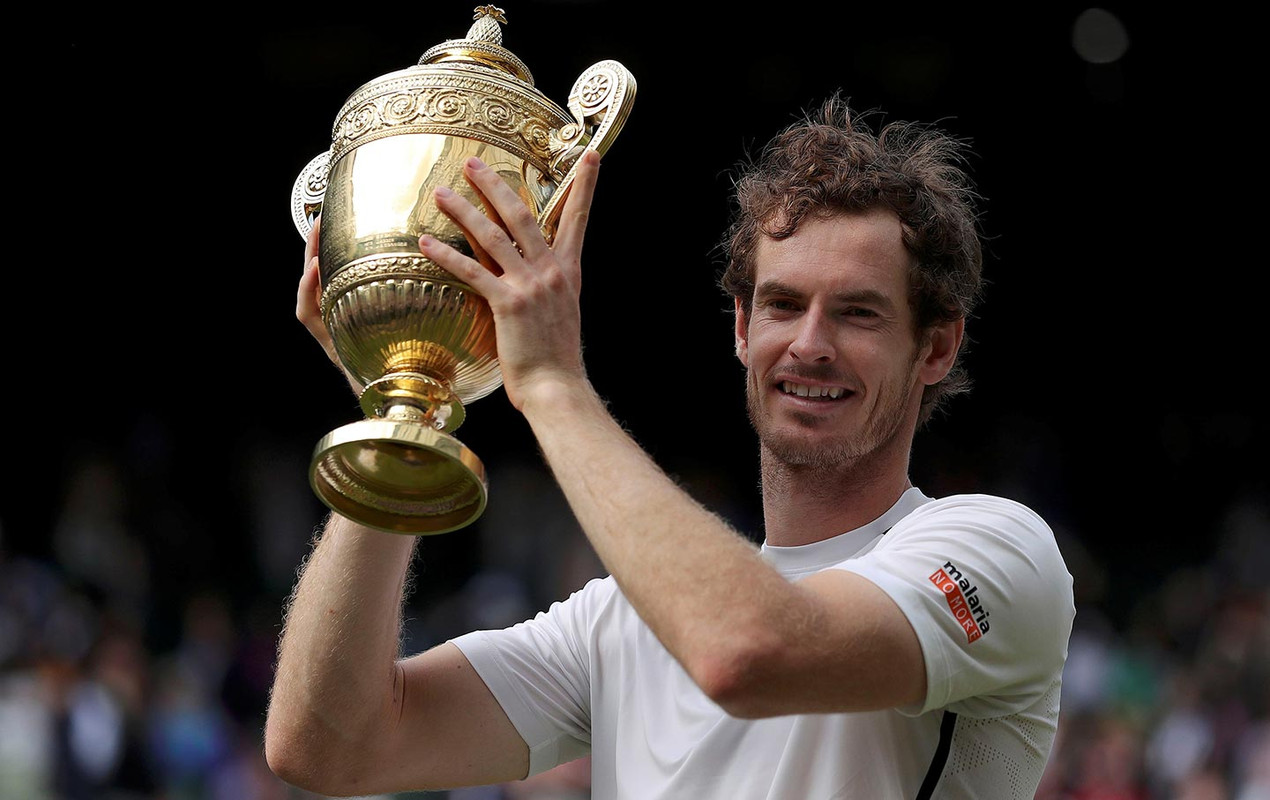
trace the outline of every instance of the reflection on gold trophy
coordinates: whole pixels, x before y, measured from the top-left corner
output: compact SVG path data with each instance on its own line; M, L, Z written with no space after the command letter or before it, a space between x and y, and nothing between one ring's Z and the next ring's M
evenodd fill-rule
M343 515L380 530L413 535L449 532L472 523L485 509L488 491L482 461L450 433L465 419L465 405L494 391L501 383L492 316L484 297L421 255L417 240L425 232L470 255L472 251L461 230L437 209L431 195L437 186L448 186L484 208L461 174L465 159L475 155L498 172L536 214L544 235L551 239L578 160L587 149L605 153L630 113L636 86L633 76L615 60L597 63L580 74L563 109L536 90L529 69L501 44L504 12L492 6L481 6L465 39L444 41L425 52L417 65L381 76L356 90L343 105L334 124L330 150L315 157L301 173L292 192L292 214L297 228L306 238L320 212L321 311L342 365L365 387L359 403L367 418L330 431L316 446L310 468L310 484L323 503Z

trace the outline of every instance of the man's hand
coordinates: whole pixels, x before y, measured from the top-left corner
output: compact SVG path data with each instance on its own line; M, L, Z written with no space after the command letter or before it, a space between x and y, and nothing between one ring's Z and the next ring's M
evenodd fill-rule
M322 289L320 281L320 266L318 254L321 220L320 215L306 239L304 270L298 286L296 312L297 318L322 347L330 360L346 377L355 394L360 395L364 387L350 374L345 370L338 357L332 337L322 318L320 307Z
M536 391L586 381L581 351L579 296L581 283L581 250L599 167L599 155L590 151L580 158L577 174L564 205L559 228L552 245L547 245L533 213L496 172L473 157L464 166L464 175L490 210L490 217L447 187L435 190L436 205L463 229L477 257L470 258L427 234L420 239L422 253L485 296L494 315L503 385L513 405L522 411L527 398Z

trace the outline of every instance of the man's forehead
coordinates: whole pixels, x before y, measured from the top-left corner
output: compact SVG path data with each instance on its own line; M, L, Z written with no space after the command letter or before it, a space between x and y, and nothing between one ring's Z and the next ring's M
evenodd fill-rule
M902 224L894 212L884 207L866 211L843 213L825 217L813 217L803 220L793 235L778 239L765 235L760 237L755 254L755 288L771 282L788 282L816 276L823 278L850 278L868 283L880 283L893 287L898 283L906 284L914 258L904 245Z

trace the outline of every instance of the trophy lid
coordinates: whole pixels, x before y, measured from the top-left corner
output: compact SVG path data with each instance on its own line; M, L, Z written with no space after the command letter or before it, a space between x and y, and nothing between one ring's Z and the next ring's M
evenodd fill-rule
M485 5L475 8L474 21L465 38L446 41L432 47L423 54L418 62L419 66L449 62L467 63L502 71L533 87L534 82L528 67L518 58L502 46L501 24L508 24L504 10L492 5Z

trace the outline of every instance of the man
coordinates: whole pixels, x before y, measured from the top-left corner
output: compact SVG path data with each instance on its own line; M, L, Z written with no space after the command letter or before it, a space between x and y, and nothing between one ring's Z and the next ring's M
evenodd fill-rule
M506 394L527 419L577 519L610 574L520 626L462 636L414 657L398 660L398 617L413 539L362 529L333 515L297 586L282 642L266 737L268 763L288 781L331 794L356 794L517 780L590 752L596 798L1032 798L1056 731L1061 674L1073 615L1071 580L1048 526L1029 508L982 494L931 500L908 482L908 459L915 431L944 397L966 388L957 353L981 282L978 234L956 142L933 130L897 123L874 135L836 98L777 137L738 187L739 209L723 283L735 298L737 355L747 369L748 407L760 441L765 542L759 550L679 489L621 429L589 386L581 357L578 294L582 242L599 166L593 153L583 158L553 246L545 244L531 214L493 172L473 159L464 174L500 219L491 219L452 192L439 189L435 202L465 230L483 264L423 236L423 253L486 296L494 312ZM316 310L315 236L299 291L299 317L330 350Z

